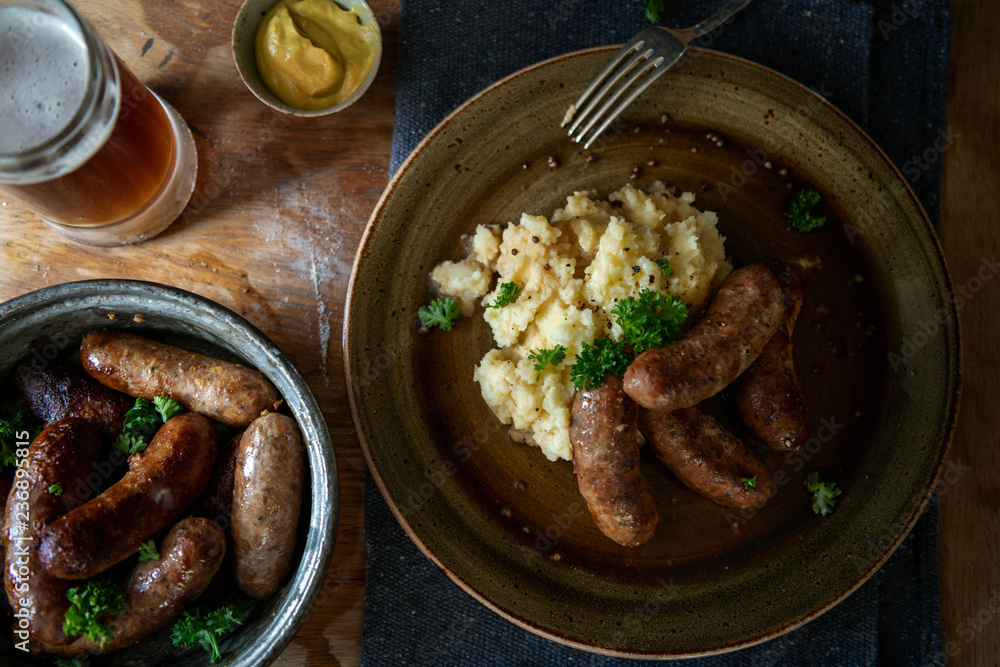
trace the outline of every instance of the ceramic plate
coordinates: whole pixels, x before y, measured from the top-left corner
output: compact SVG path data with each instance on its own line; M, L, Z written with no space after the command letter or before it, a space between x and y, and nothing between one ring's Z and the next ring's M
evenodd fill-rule
M392 180L372 216L354 266L344 332L346 369L355 424L375 481L403 527L422 551L468 593L514 623L558 642L606 654L640 657L694 656L726 651L772 638L811 620L847 596L880 566L908 532L930 496L954 426L959 385L959 341L949 281L933 231L913 193L877 146L841 113L798 84L755 64L709 51L695 51L632 105L612 130L587 152L569 141L558 125L566 109L615 50L598 49L561 56L514 74L465 103L426 137ZM734 265L777 258L797 263L805 281L805 303L795 331L795 361L811 413L810 438L796 454L764 453L777 486L773 498L761 509L735 513L710 504L682 486L646 451L642 468L657 500L661 519L654 538L636 550L620 547L599 533L580 498L569 461L549 462L536 448L514 443L484 403L471 370L494 342L481 316L462 319L452 332L420 333L416 310L435 296L428 274L438 261L462 258L461 239L479 224L507 223L526 211L547 216L577 189L605 195L628 182L647 187L656 178L696 195L698 207L715 211ZM803 186L820 190L826 226L809 234L792 230L783 215L794 192ZM814 514L803 481L814 470L844 489L834 513L825 519ZM750 441L722 399L710 406L730 428Z

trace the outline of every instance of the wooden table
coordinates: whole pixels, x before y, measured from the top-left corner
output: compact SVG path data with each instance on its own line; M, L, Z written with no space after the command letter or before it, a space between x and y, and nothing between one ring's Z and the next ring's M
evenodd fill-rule
M158 281L199 293L242 314L283 348L304 376L325 411L340 470L341 510L337 546L318 606L279 660L280 665L355 665L359 662L364 588L364 532L362 508L365 467L350 417L342 368L341 330L350 269L367 219L387 181L394 101L399 0L376 0L371 3L380 20L386 46L379 77L363 99L343 113L323 119L294 119L272 112L253 97L238 78L229 47L232 22L239 5L233 0L205 3L192 0L77 0L77 6L136 74L180 110L194 130L201 162L197 188L185 217L156 239L140 245L108 249L89 248L62 239L15 203L0 196L0 301L46 286L83 279L112 277ZM950 665L996 664L1000 657L1000 458L998 451L998 346L992 338L1000 333L1000 280L985 280L961 311L964 335L965 385L962 413L950 459L970 469L942 498L940 527L943 624ZM975 286L974 275L989 275L1000 237L1000 103L995 86L1000 77L1000 53L992 39L1000 29L1000 6L993 0L953 0L953 57L947 126L960 137L945 154L943 241L956 285Z

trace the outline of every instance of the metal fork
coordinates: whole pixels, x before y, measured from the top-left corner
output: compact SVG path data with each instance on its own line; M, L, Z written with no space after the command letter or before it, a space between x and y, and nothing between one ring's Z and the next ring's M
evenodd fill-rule
M564 128L572 120L568 133L574 142L582 143L587 149L632 102L683 55L691 41L715 29L749 4L752 0L730 0L717 11L699 24L684 30L674 30L660 26L644 29L629 41L597 76L567 112L561 124Z

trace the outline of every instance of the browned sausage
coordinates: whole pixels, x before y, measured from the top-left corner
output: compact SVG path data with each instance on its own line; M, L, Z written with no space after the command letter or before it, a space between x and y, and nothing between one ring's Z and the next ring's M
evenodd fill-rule
M40 556L43 564L50 573L61 578L78 580L94 576L138 551L142 543L167 529L188 511L206 486L217 456L217 435L215 426L204 416L194 413L183 413L168 420L156 433L145 452L129 457L130 469L119 481L95 498L77 507L42 530Z
M703 497L722 506L734 508L754 507L767 501L770 484L770 473L767 464L710 416L693 407L671 412L640 409L639 424L658 457L684 484ZM752 490L747 491L743 479L754 479Z
M801 279L791 266L783 263L769 265L781 286L785 297L785 306L781 323L757 359L730 387L735 406L742 420L750 432L771 448L784 451L797 449L807 437L808 419L802 392L798 383L793 361L792 335L796 320L802 305L803 291Z
M298 429L292 418L276 413L270 413L257 418L244 433L238 449L231 522L233 572L239 587L253 597L266 597L278 591L291 569L306 468L304 446Z
M85 370L102 384L135 397L151 400L157 396L169 396L188 409L231 426L245 427L265 410L274 408L279 399L276 389L260 372L241 365L226 362L134 335L115 331L94 331L84 336L80 351L80 358Z
M100 384L84 374L64 365L50 364L38 370L27 364L19 364L15 373L16 384L28 407L35 416L44 424L68 417L77 417L97 423L106 435L115 437L121 430L125 414L135 403L124 395Z
M243 431L230 439L224 447L220 449L217 463L199 502L198 514L214 521L223 531L229 528L235 481L236 463L236 456Z
M231 524L231 516L235 479L237 451L243 432L239 432L220 451L215 469L196 509L196 514L212 521L223 531L229 531ZM203 602L207 601L210 605L218 606L228 599L236 586L230 562L224 562L208 586L202 597ZM227 560L232 561L231 546Z
M100 454L101 436L96 424L81 419L69 418L54 422L44 429L27 448L26 456L16 471L14 485L7 499L5 518L5 558L4 583L8 599L15 613L14 633L17 640L26 641L29 635L34 642L57 645L70 642L61 629L69 602L65 593L73 584L53 576L44 569L39 557L39 535L49 523L57 519L67 511L68 505L60 494L49 490L51 485L59 484L64 490L74 488L93 470L92 464Z
M609 373L605 375L603 386L578 392L573 400L570 436L573 447L573 467L580 491L596 524L605 535L621 545L629 547L639 546L652 537L658 521L658 512L648 486L640 470L640 458L637 440L637 405L623 392L621 378Z
M738 268L724 280L710 304L704 318L687 333L666 347L646 351L638 356L627 369L624 378L625 392L643 408L670 411L692 406L722 390L755 360L779 324L784 307L783 293L775 277L762 263Z
M225 552L225 534L210 519L189 517L177 523L167 534L158 547L159 560L151 560L137 564L128 575L123 586L125 610L121 613L102 617L99 622L113 626L113 639L100 646L83 635L68 646L47 650L48 654L66 657L107 654L138 643L157 630L168 625L202 594L221 565Z

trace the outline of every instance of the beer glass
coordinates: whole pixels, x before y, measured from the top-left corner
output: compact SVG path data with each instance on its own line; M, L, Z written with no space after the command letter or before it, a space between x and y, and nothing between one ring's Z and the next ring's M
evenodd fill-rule
M72 239L89 245L108 246L144 241L162 231L180 215L194 190L197 168L196 150L190 130L177 112L137 80L71 6L59 0L0 0L0 190L23 203L48 225Z

